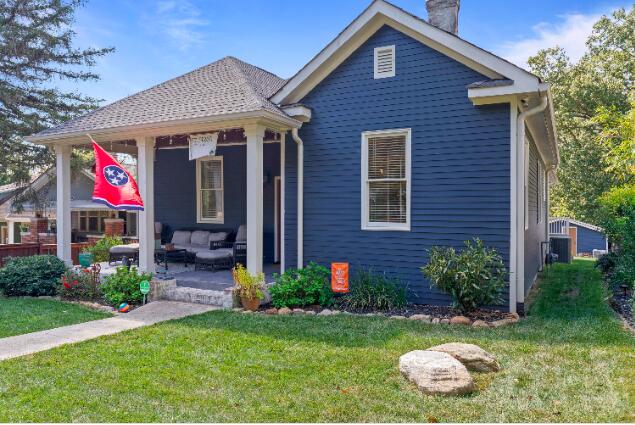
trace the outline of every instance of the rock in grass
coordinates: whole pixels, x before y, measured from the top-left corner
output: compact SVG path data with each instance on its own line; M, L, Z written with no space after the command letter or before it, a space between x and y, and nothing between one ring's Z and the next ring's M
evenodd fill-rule
M457 325L467 325L467 326L471 325L471 320L468 318L464 316L455 316L450 319L450 324Z
M486 373L499 371L500 367L494 356L489 353L478 346L473 344L459 343L447 343L429 348L428 350L431 351L446 353L462 363L468 370Z
M450 324L450 319L445 318L440 320L440 324Z
M469 373L464 365L448 354L440 352L432 351L415 350L407 353L401 356L399 362L399 370L408 380L416 384L419 389L426 394L439 395L459 395L469 393L474 390L474 383Z
M291 311L293 311L293 314L303 314L306 312L303 309L299 308L295 308Z
M273 315L278 314L278 309L276 308L269 308L265 310L265 313L269 315Z
M498 320L491 322L490 326L494 328L500 327L501 326L505 326L514 323L514 321L510 319L501 319L499 320Z
M393 315L395 316L390 316L391 319L403 320L407 318L406 317L402 315Z
M318 315L323 316L329 316L333 314L333 312L329 309L325 309L318 313Z
M440 324L442 319L434 317L436 318L432 318L431 323L434 324Z
M305 313L307 315L316 315L316 312L312 310L306 310Z
M281 307L283 308L278 309L278 315L287 315L292 314L292 310L290 308L286 307Z
M518 313L514 312L512 313L510 313L507 318L513 322L518 322L520 319L520 317Z
M477 328L488 328L491 326L485 321L481 320L477 320L473 322L472 327Z
M431 322L431 316L429 315L419 314L415 314L409 317L410 320L415 320L427 322Z

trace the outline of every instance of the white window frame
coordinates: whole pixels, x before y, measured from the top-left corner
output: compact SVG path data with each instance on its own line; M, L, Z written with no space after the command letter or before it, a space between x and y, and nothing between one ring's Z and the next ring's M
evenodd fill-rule
M361 141L361 229L371 231L411 231L411 128L405 128L403 129L396 129L372 131L366 131L362 133ZM368 142L371 137L377 137L379 136L391 137L400 136L405 136L405 159L406 171L405 175L406 183L406 223L392 223L370 222L369 217L369 191L368 168Z
M203 157L196 160L196 196L197 218L197 223L201 223L224 224L224 209L225 205L224 200L224 165L223 156L206 156L208 157ZM217 161L221 163L221 191L222 189L221 203L222 210L221 218L203 218L201 214L202 201L201 178L201 162Z
M396 56L395 45L391 45L387 46L383 46L374 48L374 57L373 64L374 70L374 79L378 79L394 77L396 74ZM392 55L392 72L378 72L378 52L383 50L390 50Z

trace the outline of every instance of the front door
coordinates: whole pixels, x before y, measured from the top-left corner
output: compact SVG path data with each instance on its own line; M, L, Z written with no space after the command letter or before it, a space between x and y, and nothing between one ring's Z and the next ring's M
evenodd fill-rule
M570 227L569 229L569 233L571 241L571 257L573 260L573 257L577 256L577 228L575 227Z

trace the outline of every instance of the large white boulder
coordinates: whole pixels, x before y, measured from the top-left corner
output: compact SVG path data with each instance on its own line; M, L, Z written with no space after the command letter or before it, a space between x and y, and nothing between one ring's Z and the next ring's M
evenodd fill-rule
M399 366L400 371L407 379L416 384L421 391L427 394L440 395L459 395L469 393L474 390L474 383L469 373L464 365L448 354L440 352L432 351L415 350L407 353L400 357Z
M447 343L429 348L428 350L448 354L466 366L470 371L482 372L486 373L499 371L500 367L494 356L489 353L478 346L473 344L459 343Z

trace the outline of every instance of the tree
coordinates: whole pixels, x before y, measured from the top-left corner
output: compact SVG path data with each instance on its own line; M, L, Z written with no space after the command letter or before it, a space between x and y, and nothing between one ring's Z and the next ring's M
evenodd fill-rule
M635 70L635 14L635 5L630 11L618 10L609 17L604 16L595 25L587 41L587 53L576 63L572 63L562 48L556 47L543 50L528 60L531 70L551 84L558 130L561 163L557 172L558 182L552 189L551 214L555 216L568 216L593 223L601 223L599 197L610 188L627 183L635 177L632 171L621 167L629 161L625 156L628 152L628 130L623 125L629 122L628 114L632 107L633 85Z
M97 58L113 51L113 48L81 49L73 47L74 32L71 28L76 9L84 4L84 0L0 0L0 181L27 181L32 171L48 169L53 163L52 155L47 149L25 142L23 137L40 131L92 110L98 106L98 100L75 92L63 91L55 87L55 82L64 79L75 81L97 80L99 76L86 68L94 65Z

